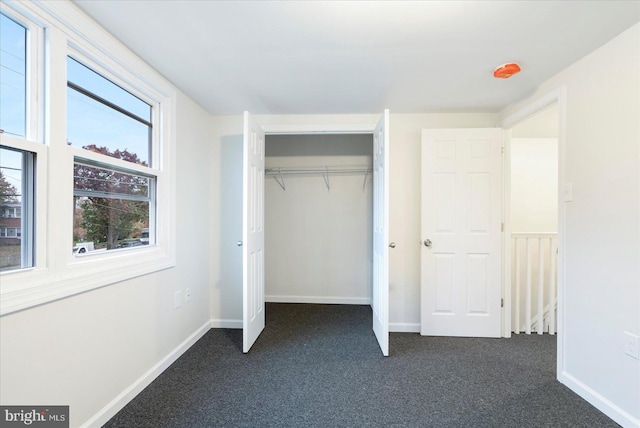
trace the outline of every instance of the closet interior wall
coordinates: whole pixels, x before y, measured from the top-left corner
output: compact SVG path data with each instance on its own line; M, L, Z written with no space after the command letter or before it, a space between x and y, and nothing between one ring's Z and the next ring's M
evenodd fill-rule
M372 165L372 134L349 134L345 135L267 135L265 167L268 173L265 182L265 293L267 302L361 304L371 304L372 265L372 176L369 171Z

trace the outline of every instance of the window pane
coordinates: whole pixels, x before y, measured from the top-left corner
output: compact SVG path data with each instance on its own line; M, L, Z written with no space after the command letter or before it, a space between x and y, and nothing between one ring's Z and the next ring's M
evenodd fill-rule
M151 107L106 79L69 58L68 60L69 84L67 91L67 143L95 152L139 164L150 166L151 150L151 128L150 123ZM76 72L79 67L84 73ZM139 104L145 105L143 111ZM79 86L73 88L72 83ZM144 113L144 117L137 114ZM133 112L131 108L138 111Z
M75 210L73 235L74 243L73 254L80 254L102 250L110 250L120 248L141 246L147 244L142 238L143 229L149 229L149 201L134 201L122 199L91 197L75 197Z
M0 127L6 134L26 138L26 39L27 29L0 13Z
M95 251L141 246L149 244L150 210L153 205L152 187L155 178L76 162L74 166L74 219L73 238L74 244L73 253L78 255Z
M29 199L29 191L26 187L24 172L24 166L31 157L23 152L8 149L0 148L0 271L16 269L32 266L31 249L22 232L22 227L29 227L28 223L22 217L22 213L26 211L25 204Z
M67 80L116 105L148 122L151 122L151 106L99 74L70 57L67 57Z

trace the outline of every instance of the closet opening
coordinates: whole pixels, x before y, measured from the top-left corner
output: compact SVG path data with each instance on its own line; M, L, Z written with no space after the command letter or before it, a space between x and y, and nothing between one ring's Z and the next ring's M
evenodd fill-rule
M264 229L265 233L265 302L278 303L362 305L372 305L373 226L373 199L372 170L373 134L266 134L265 141Z

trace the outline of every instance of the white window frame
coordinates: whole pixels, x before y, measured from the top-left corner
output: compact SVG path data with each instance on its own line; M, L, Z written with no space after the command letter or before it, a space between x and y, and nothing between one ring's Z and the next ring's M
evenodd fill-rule
M6 279L8 275L26 271L43 270L45 266L46 252L43 239L39 246L33 234L37 229L39 236L45 237L47 233L47 222L45 217L36 215L35 210L37 206L44 206L46 199L46 182L40 178L45 177L47 172L47 148L44 144L44 107L45 103L44 84L44 51L45 24L37 15L24 8L20 3L9 3L1 2L0 7L0 12L4 14L27 29L26 48L26 133L27 137L23 138L7 134L0 134L0 145L8 148L30 153L33 158L33 162L26 162L26 168L23 172L23 183L26 199L23 203L22 222L22 229L26 229L26 235L24 241L26 247L22 252L22 264L30 267L3 272L0 277L3 283L0 298L9 287L10 280ZM0 314L2 308L0 303Z
M25 2L3 1L0 5L2 12L13 18L17 15L28 17L41 27L41 51L31 61L37 79L46 82L46 92L39 86L35 119L27 125L33 141L15 140L8 144L3 136L2 144L35 153L37 165L36 188L36 262L33 268L4 272L0 275L0 315L6 314L175 266L175 116L176 88L70 2ZM155 244L75 258L72 253L73 205L73 163L76 158L106 164L156 177ZM105 162L104 156L66 144L66 58L68 54L150 104L153 112L151 168L109 157Z

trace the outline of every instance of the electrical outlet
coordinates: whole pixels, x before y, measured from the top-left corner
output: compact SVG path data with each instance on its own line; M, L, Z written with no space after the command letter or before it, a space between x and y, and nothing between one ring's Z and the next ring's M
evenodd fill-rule
M629 356L636 359L640 359L639 353L640 343L640 337L631 333L625 331L624 336L624 353Z
M190 302L191 298L191 292L190 288L187 288L185 291L185 302Z
M181 307L182 299L182 294L181 290L177 290L179 291L175 291L174 300L174 305L175 309L177 309Z

